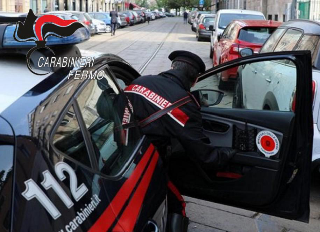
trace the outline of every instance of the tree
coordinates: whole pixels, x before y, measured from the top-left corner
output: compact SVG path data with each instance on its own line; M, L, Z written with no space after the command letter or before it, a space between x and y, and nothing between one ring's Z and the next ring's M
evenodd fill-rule
M135 3L141 7L148 8L149 8L149 5L147 0L135 0Z

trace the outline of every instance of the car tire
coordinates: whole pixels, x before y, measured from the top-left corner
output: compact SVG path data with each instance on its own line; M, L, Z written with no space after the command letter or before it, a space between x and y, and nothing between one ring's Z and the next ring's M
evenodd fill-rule
M212 58L213 58L213 51L210 45L210 52L209 57Z
M198 35L197 38L198 41L202 41L202 37L201 39L200 35Z
M232 108L243 108L243 103L242 84L241 79L238 74L238 79L234 89L234 95L233 99Z

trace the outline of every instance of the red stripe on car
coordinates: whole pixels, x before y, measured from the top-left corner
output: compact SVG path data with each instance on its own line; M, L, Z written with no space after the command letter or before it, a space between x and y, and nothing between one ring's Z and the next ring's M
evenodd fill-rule
M106 209L94 224L89 230L89 232L103 231L107 231L116 219L116 215L118 215L126 202L137 183L147 165L148 162L154 150L154 146L151 144L133 172L130 176L125 182L120 189L109 205Z
M120 224L115 227L113 231L117 231L116 228L123 228L124 231L134 231L134 227L136 223L141 210L142 204L143 202L148 188L155 169L159 156L158 152L157 151L154 155L142 180L134 194L129 204L124 212L120 218L119 223Z

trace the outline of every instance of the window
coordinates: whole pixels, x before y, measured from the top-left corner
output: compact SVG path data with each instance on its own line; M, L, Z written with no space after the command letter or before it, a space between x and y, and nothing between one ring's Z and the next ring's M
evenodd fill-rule
M272 20L272 15L268 15L268 20Z
M276 13L275 17L275 21L278 21L278 15Z
M292 111L292 107L294 106L293 96L295 95L296 85L296 79L297 73L294 63L286 59L281 60L262 61L229 68L215 75L209 76L196 84L192 89L192 91L199 90L203 90L197 95L201 97L200 102L204 105L211 107L228 108L237 108L253 110ZM217 102L217 105L212 105L218 98L211 90L215 91L219 90L224 92L222 100ZM208 93L210 89L212 93Z
M282 35L284 33L285 29L277 29L269 38L261 49L260 52L260 53L273 52L274 48L277 44L276 42L277 42Z
M246 19L259 20L263 20L265 19L263 15L259 15L241 14L234 14L228 13L230 14L221 14L218 26L221 29L225 29L229 23L233 20L238 19L236 20Z
M71 106L64 117L56 131L53 138L53 143L56 148L63 153L76 160L89 167L91 167L90 159L89 156L82 132L81 132L79 124L73 106Z
M258 44L263 44L268 38L275 30L275 28L270 28L264 27L266 28L260 27L262 28L245 28L241 29L239 35L238 39L240 40Z
M88 81L86 86L77 99L86 127L89 131L90 137L94 147L100 171L107 175L116 175L125 164L132 154L140 137L136 128L123 129L123 125L133 120L131 113L132 109L126 104L126 98L119 94L118 90L111 78L105 74L103 79L99 80L94 80Z
M292 29L288 29L286 33L284 35L280 40L276 46L274 51L292 51L293 49L296 45L298 41L302 35L302 32L297 30Z

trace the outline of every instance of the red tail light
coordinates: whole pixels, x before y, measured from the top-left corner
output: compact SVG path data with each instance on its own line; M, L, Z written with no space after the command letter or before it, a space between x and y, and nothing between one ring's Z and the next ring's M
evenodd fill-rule
M88 20L84 21L84 24L89 25L90 25L90 21L86 21Z
M292 99L291 104L291 111L294 112L295 112L296 104L296 90L294 90ZM314 98L316 90L316 83L313 79L312 84L312 101L314 101Z
M199 29L204 30L205 30L205 26L203 24L199 24Z

